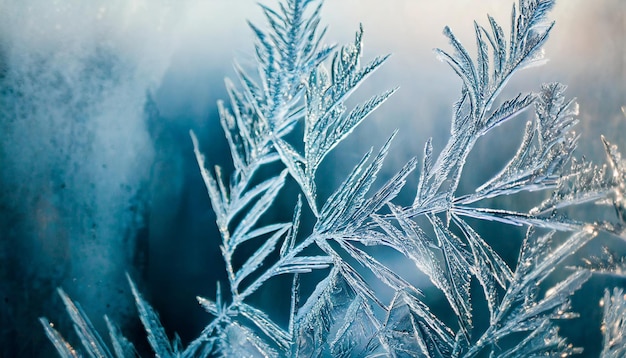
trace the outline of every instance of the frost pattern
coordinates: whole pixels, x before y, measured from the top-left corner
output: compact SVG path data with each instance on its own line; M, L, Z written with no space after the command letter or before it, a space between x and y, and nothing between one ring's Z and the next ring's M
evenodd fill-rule
M600 303L603 308L602 332L603 334L603 349L601 353L601 358L616 358L626 356L626 295L622 289L614 288L612 292L606 288L604 296Z
M602 231L623 236L625 165L616 148L603 139L609 164L602 167L574 158L577 103L566 98L564 84L544 84L537 93L520 94L508 99L499 94L516 71L542 63L542 47L554 25L545 18L555 2L548 0L521 0L512 10L510 35L505 37L502 27L489 15L487 27L474 23L478 56L474 59L447 26L444 30L452 51L436 50L436 55L462 79L461 95L454 105L449 141L437 154L430 140L425 144L415 198L409 206L392 202L419 166L415 157L382 185L374 186L396 133L391 134L380 150L367 152L328 198L318 196L315 176L322 161L374 110L396 90L387 90L350 109L345 101L363 81L385 62L386 55L362 65L362 27L357 31L354 42L339 48L322 45L324 30L319 28L321 0L284 0L277 9L260 5L270 25L266 30L250 24L255 36L256 69L236 65L239 85L227 80L230 105L218 103L220 118L230 149L235 171L226 174L219 166L209 170L197 137L191 133L197 159L216 218L228 282L226 291L218 282L214 299L198 296L198 302L214 318L185 349L177 335L171 341L153 310L129 280L150 345L158 357L235 356L313 356L473 357L566 356L582 352L560 336L555 320L575 317L568 298L588 280L593 270L578 267L543 293L541 286L560 264ZM526 124L517 152L499 173L469 194L457 195L466 160L478 140L494 128L533 107L535 117ZM93 357L136 356L134 346L107 320L113 351L108 348L77 304L59 290L84 349ZM385 261L380 249L391 250L422 272L443 295L457 322L443 323L421 299L422 295L403 272L395 272ZM472 224L476 219L528 227L515 267L510 267ZM278 275L288 275L292 280L288 325L281 325L247 299ZM612 204L618 216L614 222L585 222L566 216L566 208L589 202ZM527 212L489 207L492 198L535 191L552 191L552 195ZM269 223L262 219L290 181L301 189L290 221ZM605 300L605 352L613 355L615 339L623 337L623 328L611 314L624 307L621 290ZM45 318L40 319L48 336L63 357L79 356ZM325 274L311 294L301 298L300 277L314 270ZM488 307L488 329L475 329L474 304L483 299ZM236 266L234 259L243 243L256 245L256 251ZM301 229L302 216L311 215L315 223L310 231ZM471 290L472 281L479 284L483 293Z

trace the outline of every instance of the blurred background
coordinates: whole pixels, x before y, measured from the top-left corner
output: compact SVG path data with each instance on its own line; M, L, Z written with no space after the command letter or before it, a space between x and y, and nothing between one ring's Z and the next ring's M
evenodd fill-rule
M128 272L160 315L170 337L177 331L186 344L212 319L197 304L195 296L215 297L215 281L225 278L213 213L195 160L188 130L195 130L209 163L231 168L227 145L217 117L216 100L226 99L223 77L234 77L233 59L250 66L253 38L245 20L265 25L256 1L198 0L98 0L86 2L77 0L0 0L0 299L0 357L49 357L54 352L36 318L46 315L72 343L76 341L55 288L61 287L82 306L98 328L103 328L105 313L122 326L123 332L143 350L148 350L123 273ZM357 101L398 85L400 90L353 133L324 163L319 186L322 197L331 193L370 146L379 147L395 128L401 128L381 177L389 177L415 154L421 158L424 142L432 136L435 152L443 147L448 135L452 104L460 92L460 79L433 55L432 48L449 48L441 29L447 24L469 49L474 49L473 20L486 25L486 13L493 15L507 32L512 2L500 0L388 0L327 0L322 11L322 24L330 26L326 38L328 43L347 44L362 22L365 32L364 61L392 52L393 56L355 94ZM520 91L537 91L541 83L557 81L569 85L567 94L580 103L578 154L602 163L605 155L599 138L602 133L626 154L626 119L620 108L626 104L625 2L620 0L561 0L550 15L557 22L545 49L548 64L519 72L502 96L509 97ZM471 157L460 190L470 190L503 165L518 146L525 118L517 118L480 142ZM625 285L618 278L594 278L574 300L574 308L584 315L563 331L577 344L588 346L585 355L596 357L600 340L597 304L605 285ZM514 263L523 231L486 225L481 230L509 263ZM256 298L261 306L272 301L277 311L285 297L274 297L268 289L266 296ZM290 211L296 199L288 197L276 206ZM614 245L616 240L606 237L599 243ZM407 187L416 187L414 177Z

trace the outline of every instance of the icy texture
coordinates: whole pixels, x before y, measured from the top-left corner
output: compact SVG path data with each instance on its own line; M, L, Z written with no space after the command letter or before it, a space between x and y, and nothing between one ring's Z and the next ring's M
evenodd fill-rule
M553 25L545 19L554 1L522 0L512 9L511 35L506 37L501 26L490 16L488 28L475 24L478 55L473 59L447 26L444 31L453 51L435 50L462 80L461 94L454 106L449 141L437 155L430 140L426 143L419 176L415 157L380 186L375 184L396 133L392 134L379 151L368 151L327 199L317 196L316 171L329 153L394 92L386 91L347 111L346 98L387 59L383 56L361 65L363 29L358 30L354 42L338 49L321 45L323 31L318 30L320 2L311 0L285 0L277 10L262 6L270 26L266 31L251 24L255 36L257 68L251 72L237 65L240 86L227 82L231 108L219 103L220 119L231 151L235 171L225 174L219 166L209 171L197 137L191 132L195 153L216 218L229 289L223 291L218 282L215 299L198 297L198 303L215 318L185 350L177 337L170 342L156 314L130 282L149 343L158 356L340 356L451 357L498 356L568 356L582 351L560 336L555 320L575 317L568 298L590 278L592 270L577 268L550 287L547 278L568 258L602 231L620 235L624 220L624 164L616 148L604 140L611 170L574 159L577 104L565 98L565 86L557 83L544 84L537 93L520 94L510 99L500 99L501 90L516 71L542 62L542 47ZM532 107L535 115L526 125L518 150L499 173L469 194L456 195L466 161L476 142L489 131ZM514 268L507 264L471 224L477 219L528 228ZM440 290L456 320L441 321L422 300L420 290L409 281L410 273L394 271L382 253L391 251L421 272ZM282 325L247 299L278 275L288 275L292 280L288 325ZM61 292L84 348L94 356L111 355L78 306ZM566 216L565 208L594 201L613 204L617 213L616 222L585 222ZM550 197L527 212L489 207L493 198L533 191L554 191ZM268 223L264 218L289 182L299 187L291 221ZM409 206L393 202L412 174L419 177L414 200ZM135 354L132 345L109 323L115 355L123 356ZM315 270L324 275L310 295L301 298L300 276ZM76 353L43 318L45 330L63 357ZM255 245L257 251L242 260L233 260L242 244ZM489 318L474 316L475 301L486 302ZM306 232L300 225L303 215L310 215L315 224ZM478 319L489 321L484 331L473 326ZM470 289L473 281L478 282L483 292Z
M617 219L614 223L608 222L604 222L604 228L608 231L612 232L626 239L626 159L622 159L621 155L616 145L612 145L609 141L602 137L607 155L610 171L608 174L610 178L608 181L613 191L612 195L608 198L602 201L602 203L610 205L615 209Z
M604 246L602 249L602 256L592 256L588 258L583 258L584 265L575 268L578 269L585 269L596 274L617 276L618 277L626 277L626 256L620 256L616 253L611 251L608 247Z
M601 353L601 358L616 358L626 356L626 295L622 289L614 288L612 292L606 288L604 296L600 303L603 308L603 317L601 330L603 334L603 349Z

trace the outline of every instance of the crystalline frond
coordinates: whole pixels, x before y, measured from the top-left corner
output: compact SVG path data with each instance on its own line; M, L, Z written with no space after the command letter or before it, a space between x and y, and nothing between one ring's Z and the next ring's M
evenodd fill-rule
M78 336L84 348L89 354L90 356L99 357L113 357L108 348L100 336L95 330L91 322L78 303L74 303L64 291L59 287L58 292L63 301L67 311L71 318L73 323L74 329ZM59 346L60 345L55 344L58 350Z
M266 313L245 303L239 305L240 314L252 322L252 323L275 343L276 343L281 350L285 351L290 348L290 343L293 339L288 332L287 332L274 322L271 319Z
M415 222L402 216L398 208L389 205L395 216L391 219L396 221L399 227L394 226L392 222L379 217L375 219L377 223L384 231L388 237L380 242L397 250L413 261L418 269L427 275L433 284L444 293L451 307L456 313L464 335L469 336L472 325L471 300L469 292L470 277L477 274L478 269L473 260L472 254L456 235L449 230L440 219L435 216L429 216L435 232L435 239L429 238ZM475 253L482 256L486 254L481 248L482 253ZM490 260L483 256L483 260ZM442 261L437 257L442 256ZM475 244L481 246L480 242Z
M472 275L472 259L464 244L461 240L448 229L438 217L429 215L428 217L434 229L438 244L443 255L443 266L446 271L446 275L452 288L447 295L453 307L457 313L461 329L465 336L469 336L472 326L472 315L470 289L470 283Z
M608 249L605 245L602 249L603 253L601 257L594 256L587 258L583 258L584 265L579 267L574 267L577 269L581 269L588 270L595 274L613 275L626 278L626 257L617 254Z
M228 190L222 176L221 169L216 166L215 175L205 168L205 160L204 155L200 152L197 138L191 131L190 133L193 143L197 161L210 198L213 209L216 214L216 220L220 231L225 241L230 241L230 236L228 228L229 224L240 211L255 199L257 199L254 208L254 215L259 215L263 213L271 203L284 183L286 172L280 174L261 183L249 189L249 178L235 178L233 183ZM248 229L256 223L258 216L254 216L244 220L244 226ZM247 231L240 229L240 233L244 233ZM242 236L235 240L243 240Z
M603 137L603 141L607 155L609 165L600 167L584 160L578 161L573 158L570 170L560 178L556 189L551 196L530 212L536 215L555 212L553 210L586 202L594 201L598 204L605 204L614 208L616 216L614 220L607 220L597 223L598 228L621 237L626 237L626 200L624 194L626 187L626 166L616 146L611 144Z
M219 169L214 177L204 166L204 156L199 152L197 138L192 134L196 156L214 210L216 214L216 221L222 237L222 254L225 261L232 295L237 298L241 281L260 267L263 262L278 246L279 242L292 227L291 223L276 223L260 227L256 224L262 216L271 206L285 182L287 170L250 188L247 180L233 184L228 192L223 182ZM231 261L234 253L238 246L247 241L261 237L268 234L272 234L243 265L239 270L234 270ZM237 225L231 233L231 223L237 218ZM247 211L241 218L237 216L245 207Z
M181 353L180 341L176 339L171 343L159 319L157 314L147 301L145 301L128 275L127 278L133 295L135 299L136 306L139 312L140 319L146 331L148 340L152 349L158 357L170 357L179 355Z
M611 195L608 199L614 208L617 216L617 222L611 225L612 224L605 223L605 225L609 231L626 238L626 159L622 158L621 154L618 150L617 146L612 144L602 137L610 168L610 185L612 189Z
M571 354L577 350L558 338L551 322L554 319L564 319L576 317L570 310L569 297L589 279L591 272L579 269L546 291L544 298L537 297L537 288L560 263L579 249L594 237L595 233L591 230L574 233L558 246L553 245L554 232L539 236L530 229L522 246L513 279L496 311L495 319L490 326L469 350L465 357L473 357L487 346L496 344L502 338L517 332L529 332L528 341L512 349L510 356L520 355L527 356L537 352L556 349L559 354Z
M105 317L106 324L109 331L109 336L111 340L114 352L116 357L140 357L136 350L133 344L124 337L121 333L118 327L106 316Z
M236 306L240 305L244 299L257 290L269 279L278 275L307 273L316 270L326 268L335 261L333 258L327 255L323 255L298 256L302 251L314 243L319 238L319 235L311 235L297 245L295 243L294 228L299 218L297 210L292 225L286 234L286 236L279 250L279 256L278 260L268 267L265 267L260 276L247 286L240 292L233 292L234 300L231 305ZM265 250L271 250L267 242L250 258L262 255ZM271 245L277 244L274 239L270 237Z
M580 354L584 351L581 348L575 347L558 334L558 328L551 322L545 320L525 338L515 346L506 351L496 355L501 358L532 357L539 357L543 356L554 357L567 357Z
M416 159L411 160L370 198L366 197L379 172L388 153L391 142L395 136L395 132L383 146L375 157L368 164L371 154L371 149L353 169L345 180L327 200L320 212L320 217L315 227L315 233L330 233L339 234L344 236L352 234L360 228L364 222L395 197L405 184L406 178L414 169L416 165Z
M258 83L241 68L237 68L242 85L241 92L229 84L232 112L220 106L221 121L232 153L235 171L231 176L230 186L226 185L218 167L214 174L204 168L204 159L192 134L198 162L215 212L222 239L222 249L233 302L222 308L204 297L200 301L216 318L196 342L200 342L224 324L236 333L242 331L231 325L239 314L251 321L275 343L278 349L284 351L288 334L272 324L270 320L242 301L270 278L282 274L298 274L329 266L334 260L327 256L296 256L301 250L315 241L315 237L324 234L319 230L299 244L295 245L299 213L292 223L280 223L259 227L255 224L273 202L284 183L285 172L252 187L249 183L257 168L280 157L287 170L301 187L302 193L314 214L319 217L316 201L315 174L317 167L326 155L391 94L391 91L375 97L344 115L344 101L365 79L383 63L384 58L378 58L361 68L362 30L358 32L354 43L344 47L334 57L330 76L320 63L331 53L331 48L320 48L321 35L315 35L319 20L319 6L305 16L308 6L315 1L285 1L278 12L262 6L271 28L265 31L251 25L257 36L256 52L260 82ZM395 196L401 188L407 175L415 165L413 160L393 178L398 182L388 183L370 199L365 199L365 195L376 176L388 147L388 142L381 153L368 168L364 176L356 175L357 182L352 204L335 203L335 209L344 207L347 211L340 215L340 222L334 222L333 232L346 231L346 225L358 226ZM344 248L367 264L380 277L398 286L407 286L385 267L349 243L343 243ZM258 237L263 238L263 244L236 270L232 264L232 257L238 245ZM297 120L304 117L304 156L282 137L293 128ZM264 263L271 253L278 250L280 254L279 260L269 266ZM257 278L245 287L240 285L254 273ZM222 334L218 340L220 348L228 337ZM303 88L307 91L305 101L299 101ZM375 300L374 294L366 290L370 297ZM277 152L271 151L270 143Z
M120 333L118 328L105 316L105 320L108 328L114 354L112 354L102 338L94 328L91 322L79 304L71 300L63 290L59 288L58 292L73 323L74 330L79 338L85 351L90 357L103 358L111 358L115 357L119 358L136 357L139 355L130 341L129 341ZM81 352L75 349L54 329L54 325L45 318L40 318L40 321L44 327L47 336L51 340L60 356L66 358L74 358L82 356Z
M572 101L566 101L563 95L566 86L556 83L542 85L542 91L535 97L536 113L534 122L528 122L522 142L516 154L500 173L478 188L475 193L454 198L450 211L461 216L465 216L517 225L529 225L559 230L573 231L583 229L584 223L560 215L556 210L603 198L611 192L613 185L605 170L585 161L580 162L572 156L576 146L577 137L571 129L576 123L577 105ZM522 191L533 191L555 189L551 197L545 200L527 213L480 207L473 207L472 203L491 197L513 194Z
M433 226L435 234L435 238L429 238L415 222L403 216L399 208L391 204L387 204L394 215L387 217L373 216L374 223L384 232L384 236L380 236L370 233L368 240L364 242L369 245L382 245L390 247L404 255L412 261L420 271L427 275L432 283L443 292L451 307L456 314L459 321L459 325L464 336L469 337L472 326L472 311L469 286L472 275L479 275L480 268L474 261L473 255L459 238L447 228L441 220L435 216L428 216ZM498 267L503 263L501 259L496 259L494 251L486 251L478 237L473 236L475 253L480 258L483 265L493 265ZM493 273L483 272L481 277L489 277L484 280L494 281ZM497 280L509 280L501 277L501 273L494 269L498 276ZM397 290L403 290L402 286L388 285Z
M626 356L626 293L620 288L614 288L612 292L606 288L603 299L600 301L600 305L603 309L603 316L601 329L603 336L603 348L600 357L605 358L617 358Z
M512 73L519 68L527 66L539 60L541 56L540 50L547 37L552 25L546 25L546 13L555 3L551 0L523 0L519 2L520 13L517 17L515 7L512 16L512 32L507 50L507 43L502 29L493 18L489 17L491 31L475 23L475 29L478 53L475 63L468 52L459 42L447 26L444 30L444 34L448 37L453 48L452 55L439 49L435 50L440 58L451 66L464 82L464 88L469 99L470 115L477 126L486 125L486 113L490 108L495 98ZM493 69L490 65L488 54L490 47L493 54Z
M463 233L472 253L473 259L470 269L476 277L483 288L490 314L490 323L494 323L497 306L499 302L499 298L497 292L499 287L506 288L513 278L513 274L510 269L504 261L480 236L470 225L459 217L453 214L453 218L454 222Z
M556 188L550 197L531 210L530 213L534 215L552 214L555 210L570 206L601 199L607 196L611 189L606 172L606 168L598 166L584 159L571 158L571 167L564 173L558 181Z
M112 357L112 355L100 336L95 330L91 322L78 303L74 303L60 287L58 291L74 324L74 328L84 347L91 354L101 357Z
M365 66L361 67L362 43L362 28L357 34L354 43L343 47L334 55L330 75L322 63L312 70L305 84L306 89L304 123L304 154L302 155L288 143L278 138L274 142L277 150L292 176L300 185L313 211L317 214L315 177L318 167L326 156L360 124L364 119L384 102L394 91L387 91L370 99L347 113L344 102L359 86L367 77L382 65L386 58L377 58Z
M250 176L258 165L262 164L271 160L269 141L271 135L268 124L263 120L259 119L256 114L255 109L252 105L245 97L228 79L226 82L232 108L232 112L226 108L222 101L218 101L218 108L221 124L228 142L235 170L245 177Z
M298 1L291 0L282 2L279 11L260 5L270 25L267 30L262 30L250 24L256 36L256 57L259 75L258 81L250 76L240 67L236 65L242 88L238 89L227 79L227 87L232 109L227 109L222 102L218 103L221 123L227 138L236 171L231 176L231 191L227 194L219 173L216 182L221 191L209 189L209 193L214 192L222 194L222 203L230 196L232 201L245 196L252 176L259 167L280 158L276 152L272 150L272 145L293 128L298 120L302 118L303 108L301 99L304 87L302 84L319 64L329 56L334 48L321 46L324 31L318 32L321 1ZM227 224L225 219L220 224L219 209L225 209L218 206L212 196L212 204L218 216L218 225L222 233ZM288 155L283 155L283 160L294 177L298 173L287 160ZM208 188L211 183L209 175L202 173ZM305 193L315 192L313 187L307 187ZM237 210L232 210L223 215L235 215ZM238 207L243 208L246 203L241 203ZM198 156L199 164L204 165ZM306 196L308 200L313 194Z
M409 292L403 290L397 292L392 302L380 334L386 346L390 356L432 357L441 358L450 357L454 346L453 332L432 314L426 305Z
M557 185L559 177L563 174L564 166L570 159L576 144L576 137L571 130L576 123L577 105L572 101L566 101L563 93L566 87L558 83L544 84L535 102L536 112L535 121L527 124L522 142L516 154L500 173L476 190L476 194L460 201L464 203L498 195L511 194L522 190L529 191L547 189Z
M235 65L242 89L238 89L227 79L227 85L232 111L228 110L222 102L218 103L220 119L228 141L236 170L239 175L247 176L259 165L273 157L270 149L273 138L283 136L291 130L302 115L301 99L303 91L302 83L317 66L331 54L333 47L322 46L321 41L326 30L318 31L321 1L285 1L278 12L262 4L261 7L269 23L269 29L263 30L250 23L257 40L255 45L258 75L258 79L253 78L242 67Z
M334 147L351 133L365 118L388 98L394 91L389 91L373 97L365 103L357 106L350 112L345 114L346 109L344 102L351 93L372 73L383 63L385 58L377 58L362 69L360 65L362 32L358 32L355 44L344 47L333 59L332 73L329 75L323 65L318 66L311 74L306 85L306 99L305 130L304 137L307 172L308 176L314 176L316 169L323 159Z
M79 357L78 353L61 335L54 327L54 324L48 321L49 320L41 316L40 322L43 326L46 334L49 339L54 345L56 349L58 354L63 358L75 358Z
M453 200L467 156L478 139L492 129L526 109L534 100L534 95L520 95L504 102L495 110L490 109L504 86L515 71L537 60L541 47L547 38L551 25L544 26L546 12L553 6L553 1L520 1L521 12L518 17L514 8L512 18L513 31L508 46L501 27L490 17L491 32L475 23L478 56L475 62L447 26L443 33L448 37L453 48L452 54L436 49L438 56L452 67L455 72L463 81L461 96L454 108L450 139L434 163L425 166L418 185L418 194L408 214L413 216L430 208L438 209L440 195L448 202ZM431 163L432 148L427 146L425 162ZM489 47L493 53L493 61L488 60Z
M523 243L514 276L514 280L510 287L518 286L519 289L536 284L541 283L560 263L594 238L598 234L590 224L586 229L572 234L559 245L555 247L550 246L555 234L554 231L544 235L534 234L534 230L530 229Z
M250 101L254 101L254 106L276 134L289 129L293 125L295 118L288 113L288 106L294 104L302 90L301 83L311 70L321 62L331 53L332 49L321 45L321 40L325 31L318 32L319 16L321 5L321 1L307 1L289 0L281 5L280 11L276 11L268 7L261 5L270 25L269 30L262 30L250 24L257 38L256 49L256 57L258 64L258 72L262 84L257 85L241 70L240 75ZM319 3L308 15L309 9L313 3Z

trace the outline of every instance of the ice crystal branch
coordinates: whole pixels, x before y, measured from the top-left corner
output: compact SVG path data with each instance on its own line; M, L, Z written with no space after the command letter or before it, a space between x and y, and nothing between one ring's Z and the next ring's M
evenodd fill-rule
M225 174L220 167L209 170L197 136L190 132L196 157L216 219L228 289L218 283L214 299L198 296L198 303L214 318L184 350L179 338L170 341L155 312L129 281L149 343L158 357L233 356L372 356L473 357L485 354L504 357L533 356L569 356L582 351L560 336L555 320L574 318L569 299L592 275L589 268L574 268L568 276L547 288L548 277L567 259L602 231L624 235L626 166L616 147L603 138L609 165L601 167L574 157L578 137L573 131L578 111L576 102L565 97L565 86L558 83L543 84L537 93L530 92L505 99L499 97L508 80L520 70L543 62L543 46L554 24L547 19L553 0L520 0L512 9L510 37L491 15L487 27L474 23L477 53L474 59L447 26L443 31L453 50L435 52L461 78L461 94L454 106L449 140L438 153L428 139L417 175L418 158L412 158L382 185L375 185L397 131L375 153L371 148L326 199L318 197L316 176L321 163L366 117L384 103L395 90L387 90L348 110L346 101L357 88L384 63L388 56L378 57L363 65L363 31L360 27L353 42L337 49L322 43L325 30L319 30L321 0L283 0L277 10L260 5L270 26L266 29L250 24L255 37L255 69L236 66L239 85L226 81L230 104L218 103L220 119L232 156L234 171ZM495 176L463 196L456 193L469 155L477 142L496 127L534 107L534 115L520 135L518 150ZM93 356L135 356L134 346L107 319L113 355L77 304L59 290L83 346ZM516 264L510 267L473 224L473 218L528 228ZM430 311L408 273L394 271L380 252L389 250L426 276L443 296L456 320L445 322ZM292 278L287 326L282 325L260 308L252 305L249 298L271 280L280 275ZM553 194L526 213L515 208L497 209L490 204L500 197L537 191ZM590 202L613 205L616 221L567 218L563 209ZM284 186L291 182L299 191L290 221L268 223L264 217L285 194ZM78 354L43 317L44 330L63 358ZM407 206L394 202L412 174L418 176L415 199ZM304 296L300 290L301 276L315 270L323 274L312 293ZM623 330L605 332L605 351L623 334ZM484 318L475 314L475 301L484 301L489 314ZM257 247L253 253L237 262L243 245ZM314 224L307 232L300 224L306 214ZM616 319L605 312L605 324L614 329ZM489 326L481 332L474 323L483 318ZM472 290L472 282L477 282L483 291ZM611 304L624 306L617 298L614 294Z
M606 288L604 296L599 305L603 308L602 332L603 334L603 349L600 356L603 358L612 358L623 357L626 353L626 296L622 289L614 288L612 292Z
M584 245L595 236L594 232L581 231L573 235L556 248L551 249L551 242L554 232L539 237L530 230L523 243L514 276L492 318L490 326L464 356L471 357L481 350L486 344L494 344L507 335L517 332L530 331L530 337L536 336L545 337L544 341L538 340L532 347L532 353L555 354L569 354L577 351L558 338L558 332L551 320L557 318L567 318L573 316L569 311L569 303L568 298L589 278L590 273L584 270L577 271L561 282L547 291L543 299L537 300L537 288L557 266L561 261ZM526 351L524 346L528 343L524 341L512 349L520 353Z
M318 166L333 148L350 134L354 128L391 95L394 91L388 91L372 98L364 104L357 106L346 115L344 101L362 82L384 62L387 57L377 58L361 69L360 60L362 53L362 38L363 32L361 28L356 35L355 42L344 47L332 57L332 71L330 75L323 64L312 70L306 85L304 131L304 156L300 155L290 144L279 139L275 141L278 152L295 180L299 183L308 202L315 215L319 216L316 200L315 176Z

